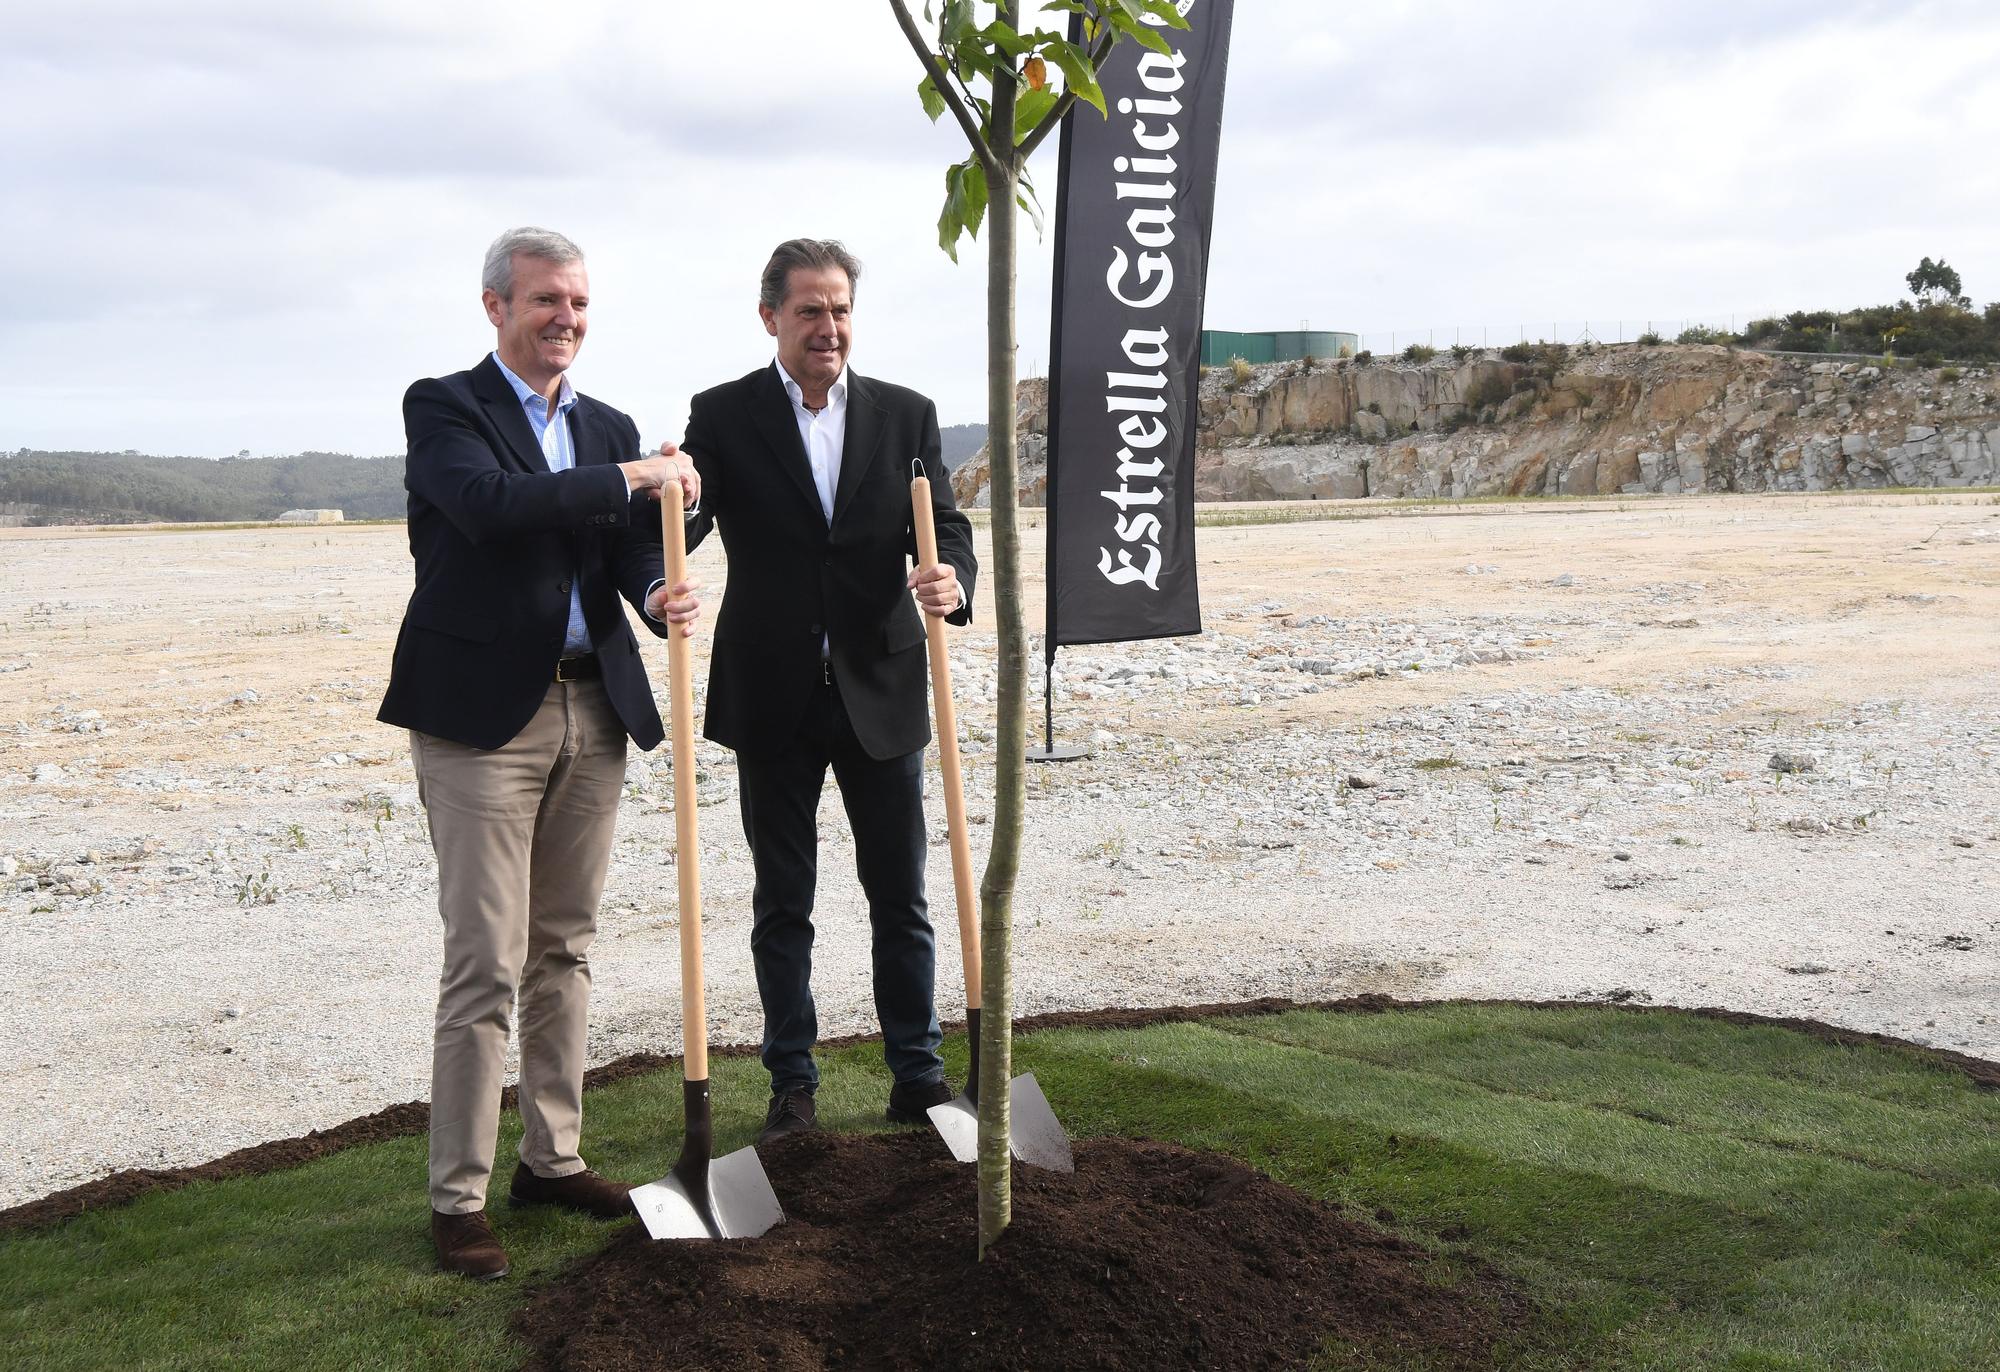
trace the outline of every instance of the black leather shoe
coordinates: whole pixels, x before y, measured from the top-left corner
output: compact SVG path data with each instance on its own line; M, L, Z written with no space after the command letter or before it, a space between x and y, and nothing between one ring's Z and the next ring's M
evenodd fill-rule
M929 1108L946 1103L956 1096L957 1092L947 1080L940 1079L929 1083L897 1083L892 1089L885 1114L889 1122L901 1124L927 1124Z
M756 1141L759 1146L773 1143L789 1135L817 1130L815 1102L811 1093L803 1090L794 1090L773 1095L767 1114L765 1123Z

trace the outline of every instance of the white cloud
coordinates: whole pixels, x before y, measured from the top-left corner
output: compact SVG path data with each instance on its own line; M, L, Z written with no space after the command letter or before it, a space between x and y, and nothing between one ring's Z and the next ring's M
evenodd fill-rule
M589 251L596 298L579 384L637 415L648 437L677 436L687 397L770 356L753 311L755 276L771 244L798 232L843 237L864 259L856 366L928 390L948 422L983 416L984 245L954 268L933 241L943 166L963 154L955 127L926 125L912 95L918 71L880 4L701 6L345 3L288 7L196 0L42 6L17 17L0 68L10 99L0 154L17 275L31 282L0 328L0 444L199 452L399 451L401 392L412 378L468 366L492 340L476 301L477 260L496 231L526 221L561 227ZM2000 142L2000 13L1984 3L1713 3L1634 7L1565 3L1327 5L1318 0L1238 0L1208 310L1216 326L1375 329L1858 304L1892 298L1918 255L1946 255L1980 299L2000 298L2000 178L1987 151ZM1019 330L1024 373L1046 359L1049 246L1024 233ZM1037 161L1045 195L1054 193L1053 147Z

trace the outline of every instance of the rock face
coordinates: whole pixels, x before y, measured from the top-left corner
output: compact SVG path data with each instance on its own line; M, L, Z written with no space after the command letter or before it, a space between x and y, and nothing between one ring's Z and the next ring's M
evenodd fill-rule
M1202 380L1197 463L1198 500L1555 495L1949 487L2000 484L2000 383L1993 368L1895 370L1859 361L1816 361L1717 347L1637 344L1544 351L1522 362L1480 349L1423 363L1382 360L1265 364L1239 384L1229 368L1212 369ZM1022 382L1020 479L1023 503L1041 505L1046 487L1046 381ZM953 476L961 504L987 505L988 462L983 448Z

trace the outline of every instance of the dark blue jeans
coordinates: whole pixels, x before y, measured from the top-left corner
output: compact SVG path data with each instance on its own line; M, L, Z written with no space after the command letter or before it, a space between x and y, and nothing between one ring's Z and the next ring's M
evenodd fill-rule
M835 686L821 685L794 740L775 753L738 757L741 814L754 865L752 953L764 1016L762 1056L775 1092L816 1089L819 1073L812 1056L818 1024L810 985L818 833L816 815L827 769L832 768L855 839L858 875L868 902L871 929L874 996L887 1065L898 1084L941 1080L940 1031L934 1008L935 948L924 889L926 837L922 800L923 751L885 760L871 759L859 745Z

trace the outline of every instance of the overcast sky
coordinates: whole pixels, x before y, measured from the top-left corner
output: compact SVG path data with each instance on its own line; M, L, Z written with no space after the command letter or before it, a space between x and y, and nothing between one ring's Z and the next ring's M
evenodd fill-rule
M772 351L754 312L755 277L774 242L799 233L842 238L863 260L853 365L934 395L944 422L984 419L984 246L954 267L934 245L943 169L964 152L951 121L929 126L914 100L918 67L879 0L591 4L73 0L41 5L5 0L0 163L14 304L0 315L0 446L209 454L402 451L399 399L410 380L471 366L494 342L478 302L478 262L497 231L524 222L560 228L587 250L593 290L591 333L572 374L581 388L635 415L647 439L679 438L689 394L768 361ZM1981 304L2000 295L2000 4L1745 0L1637 4L1238 0L1206 310L1210 327L1510 331L1521 321L1669 320L1888 301L1921 255L1946 257ZM1021 371L1047 364L1049 245L1023 233ZM1035 161L1045 190L1055 182L1054 142Z

